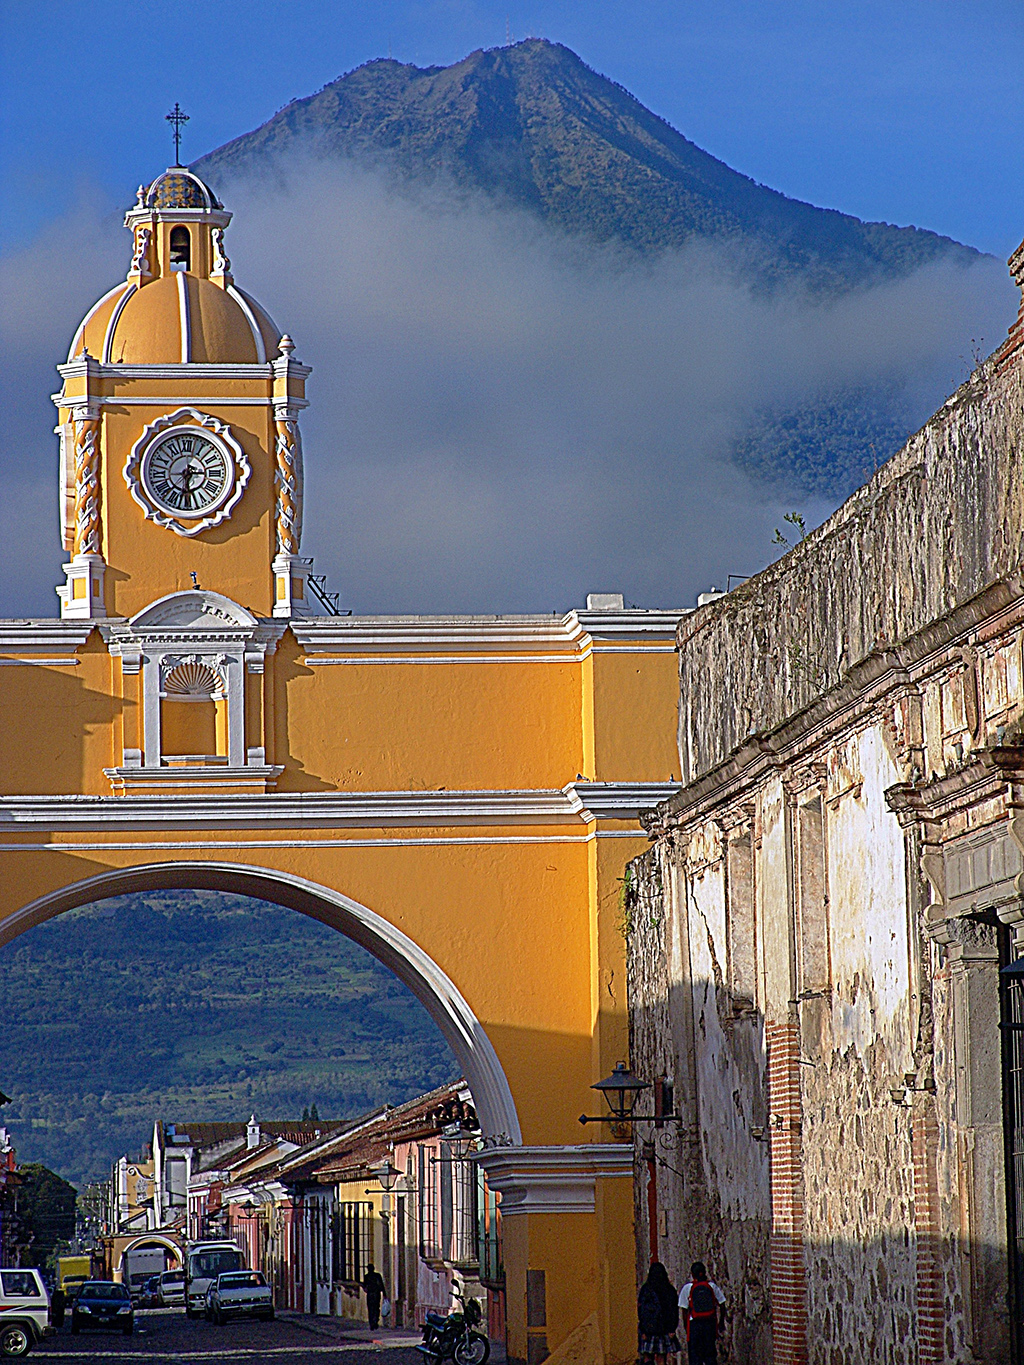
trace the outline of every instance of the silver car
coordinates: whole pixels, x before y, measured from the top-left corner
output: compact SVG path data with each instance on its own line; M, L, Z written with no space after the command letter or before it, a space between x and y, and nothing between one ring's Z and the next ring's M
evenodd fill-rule
M271 1291L261 1271L234 1271L220 1274L207 1292L206 1319L222 1325L229 1317L256 1317L267 1322L274 1319L274 1310Z
M157 1304L162 1307L183 1306L185 1301L185 1286L183 1269L165 1271L160 1275L157 1290Z

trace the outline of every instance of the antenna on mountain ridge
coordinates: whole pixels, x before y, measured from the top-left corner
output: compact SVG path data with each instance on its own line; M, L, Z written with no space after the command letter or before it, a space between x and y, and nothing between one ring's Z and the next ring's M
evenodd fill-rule
M512 37L510 25L510 17L506 15L506 45L512 45Z

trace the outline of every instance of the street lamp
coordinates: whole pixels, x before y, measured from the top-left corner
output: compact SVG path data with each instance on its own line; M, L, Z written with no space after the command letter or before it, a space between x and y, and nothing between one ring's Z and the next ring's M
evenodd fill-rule
M629 1070L624 1062L619 1061L610 1076L590 1087L603 1093L611 1110L610 1114L601 1116L580 1115L579 1122L584 1125L591 1122L607 1122L614 1125L637 1122L651 1122L660 1127L665 1122L682 1122L681 1117L673 1113L657 1113L653 1115L634 1116L633 1111L640 1094L650 1087L650 1083L640 1079Z
M403 1173L391 1164L390 1159L386 1158L380 1166L370 1169L385 1193L390 1193L395 1187L397 1181Z
M641 1080L630 1071L624 1062L619 1061L610 1076L594 1084L591 1088L603 1093L611 1111L610 1115L600 1116L580 1116L580 1123L585 1125L590 1122L605 1122L620 1123L633 1121L632 1112L641 1092L649 1087L648 1083Z
M452 1123L443 1128L440 1135L440 1141L447 1146L450 1160L460 1160L465 1158L478 1141L479 1134L464 1128L458 1123Z

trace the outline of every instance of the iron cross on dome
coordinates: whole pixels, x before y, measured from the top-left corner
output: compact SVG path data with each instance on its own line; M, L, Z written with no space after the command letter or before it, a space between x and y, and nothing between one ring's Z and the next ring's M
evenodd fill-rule
M173 135L175 147L175 166L181 166L180 151L181 129L184 123L189 122L189 116L181 110L178 102L176 101L174 108L170 113L165 116L167 121L173 125L174 131Z

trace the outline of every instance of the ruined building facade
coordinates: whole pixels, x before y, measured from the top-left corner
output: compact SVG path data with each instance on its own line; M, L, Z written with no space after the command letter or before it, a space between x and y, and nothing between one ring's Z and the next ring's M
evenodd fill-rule
M646 1102L672 1100L681 1122L636 1124L638 1264L658 1252L677 1281L700 1254L730 1295L733 1357L753 1365L914 1364L1021 1361L1021 1240L1024 1194L1024 1037L1018 987L999 968L1021 955L1024 932L1024 354L1020 320L1001 351L978 369L916 436L829 520L756 578L687 616L679 625L681 791L649 817L652 849L630 867L624 892L634 1072L660 1082ZM1020 284L1024 247L1010 263Z

